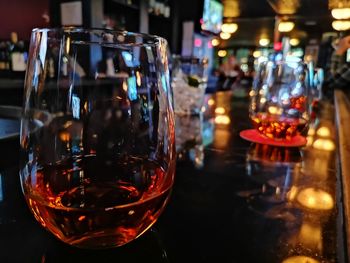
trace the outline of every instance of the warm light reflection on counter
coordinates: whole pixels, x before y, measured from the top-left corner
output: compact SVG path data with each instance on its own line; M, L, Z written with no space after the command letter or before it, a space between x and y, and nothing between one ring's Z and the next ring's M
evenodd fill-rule
M304 256L293 256L291 257L290 257L282 261L284 262L281 263L320 263L320 262L310 257Z
M230 131L229 131L225 129L215 129L214 134L213 146L216 148L220 149L224 149L230 146L228 144L230 139L231 134Z
M321 127L317 129L317 135L323 137L329 137L331 134L330 129L327 127Z
M331 151L333 151L335 149L335 145L333 141L329 139L325 139L319 138L313 142L313 148L320 150Z
M308 247L316 249L320 252L322 251L322 238L321 227L319 223L317 224L313 224L309 222L303 222L299 234L299 242L301 242Z
M225 110L223 107L218 107L215 109L215 113L218 114L225 114L226 111Z
M229 116L225 115L218 115L220 116L216 116L215 119L215 124L221 124L226 125L230 124L231 120L230 120Z
M309 187L311 188L302 189L304 190L300 191L297 197L297 201L303 206L310 209L319 210L329 210L333 208L334 206L334 202L332 196L328 193L322 190L317 189L313 188Z

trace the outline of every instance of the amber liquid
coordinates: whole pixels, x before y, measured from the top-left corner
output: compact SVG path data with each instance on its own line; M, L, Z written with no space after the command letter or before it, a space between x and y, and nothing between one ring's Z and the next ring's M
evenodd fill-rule
M270 115L262 113L259 113L251 118L254 128L258 130L261 134L271 139L280 139L291 140L295 136L301 133L305 130L307 122L304 119L298 118L297 119L293 118L284 117L276 115Z
M37 169L36 174L28 177L25 186L26 198L30 208L39 222L61 240L74 246L86 248L104 248L120 246L131 241L143 233L156 221L163 209L168 199L173 179L173 171L166 172L159 164L153 161L132 157L127 157L115 162L101 160L96 156L92 155L87 157L66 160Z

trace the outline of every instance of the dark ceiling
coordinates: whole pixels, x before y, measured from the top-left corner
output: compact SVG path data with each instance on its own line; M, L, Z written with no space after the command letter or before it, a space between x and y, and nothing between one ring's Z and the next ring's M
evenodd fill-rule
M290 20L294 21L296 25L292 32L287 35L291 37L298 37L304 43L314 39L320 40L324 32L333 32L331 25L332 19L328 5L328 0L227 0L235 2L235 6L239 8L239 16L232 19L237 22L239 26L238 31L229 40L222 43L224 47L234 46L249 45L253 46L258 44L258 40L262 37L268 37L272 42L274 34L274 26L276 16L287 16Z

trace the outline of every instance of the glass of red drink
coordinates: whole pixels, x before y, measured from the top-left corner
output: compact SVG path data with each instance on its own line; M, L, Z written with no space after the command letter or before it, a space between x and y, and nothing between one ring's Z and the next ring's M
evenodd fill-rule
M169 198L174 179L175 157L174 115L167 57L167 41L159 37L122 31L74 28L34 29L32 33L25 83L25 93L21 131L21 161L20 178L24 195L30 209L39 223L59 239L71 245L83 248L107 248L121 246L137 238L154 224L162 212Z
M306 132L309 120L309 100L308 92L309 82L307 66L299 60L289 58L282 60L267 61L260 64L250 95L250 118L255 129L263 136L270 139L291 141L296 135L302 135Z

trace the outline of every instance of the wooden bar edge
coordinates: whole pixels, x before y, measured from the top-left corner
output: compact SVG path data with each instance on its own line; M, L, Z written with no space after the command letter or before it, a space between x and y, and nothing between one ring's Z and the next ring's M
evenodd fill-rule
M338 203L341 207L338 208L339 212L344 216L340 215L342 219L339 227L342 228L343 234L345 230L344 241L346 248L344 257L348 258L350 250L350 103L348 99L344 93L340 90L336 90L334 94L335 114L335 118L337 131L338 141L338 165L337 163L338 176L337 181L340 181L339 185L340 189L339 189L342 194Z

